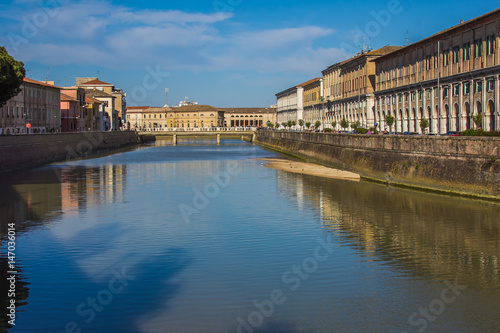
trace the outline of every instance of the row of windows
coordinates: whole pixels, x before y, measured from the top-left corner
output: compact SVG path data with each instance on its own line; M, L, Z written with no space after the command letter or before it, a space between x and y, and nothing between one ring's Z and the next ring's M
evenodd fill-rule
M26 115L24 112L24 107L15 106L9 107L11 106L5 106L1 108L1 118L23 118L35 120L45 120L48 111L49 115L55 113L55 109L51 111L50 110L46 110L34 109L26 108Z
M399 94L398 99L399 103L403 103L403 96L405 102L408 102L410 98L412 102L416 100L416 91L411 93ZM380 99L382 104L396 104L396 95ZM474 93L478 93L482 92L483 88L482 81L475 81L473 85ZM487 92L494 92L494 86L495 82L492 78L486 81L486 86ZM460 85L455 83L452 87L452 96L457 97L460 93ZM467 82L463 84L463 95L469 95L470 91L470 84L471 83ZM449 97L449 87L443 87L443 98ZM432 91L427 89L427 100L430 100L432 96ZM423 100L423 91L419 91L419 101ZM438 98L439 89L435 89L435 98Z
M317 101L319 96L318 92L315 92L311 93L305 94L305 99L304 103L305 102Z
M466 61L470 60L471 52L471 46L470 42L467 42L462 45L462 49L459 45L454 46L451 52L451 60L454 65L462 61ZM438 62L437 60L438 56L437 52L432 55L427 55L424 61L421 59L417 62L411 64L413 74L415 74L417 66L420 73L425 66L425 70L430 70L433 68L438 68ZM407 60L403 71L401 60L399 67L388 71L381 71L379 75L380 83L390 79L391 75L394 80L397 76L402 77L404 74L409 76L410 66ZM495 35L487 36L486 45L486 55L490 55L495 54L495 42L496 40ZM480 38L474 41L474 52L473 57L478 58L482 57L482 46L483 40ZM443 56L443 66L448 66L450 58L450 50L445 50L442 52ZM459 59L461 55L463 59Z

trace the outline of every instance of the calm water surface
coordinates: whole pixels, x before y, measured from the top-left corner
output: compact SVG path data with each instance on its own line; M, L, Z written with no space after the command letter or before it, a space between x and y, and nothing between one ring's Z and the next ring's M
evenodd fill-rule
M5 309L8 302L6 242L7 223L16 223L17 311L15 325L8 332L293 332L500 332L500 205L404 190L363 182L350 182L288 173L265 168L260 158L278 156L259 147L237 141L225 141L218 147L211 141L198 141L174 146L157 144L98 158L63 163L0 179L0 207L2 242L1 272L2 314L0 329L7 329Z

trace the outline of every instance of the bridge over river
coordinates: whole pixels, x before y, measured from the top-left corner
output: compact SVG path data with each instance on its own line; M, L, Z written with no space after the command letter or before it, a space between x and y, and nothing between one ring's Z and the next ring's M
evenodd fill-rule
M251 142L254 142L257 128L218 128L202 129L198 128L188 129L183 129L175 128L161 131L140 131L138 134L143 142L149 142L159 140L172 140L175 145L179 138L212 138L216 139L218 144L220 144L221 139L239 139Z

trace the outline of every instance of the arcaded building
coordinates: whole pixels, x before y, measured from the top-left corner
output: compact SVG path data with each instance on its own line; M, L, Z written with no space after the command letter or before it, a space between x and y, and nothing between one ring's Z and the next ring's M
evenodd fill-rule
M455 26L381 57L375 60L376 66L375 116L382 129L386 128L385 117L388 113L396 118L395 126L396 132L421 132L420 121L424 118L429 120L428 133L442 134L448 131L462 131L474 127L473 116L478 114L482 115L482 128L486 130L500 130L499 111L499 85L500 63L499 49L500 23L500 9L499 9Z
M267 127L269 122L274 125L276 122L276 108L221 108L222 111L224 111L224 127Z
M324 121L328 126L334 121L338 122L335 129L340 129L340 121L344 118L350 123L358 122L363 127L373 127L377 121L375 115L375 83L376 65L374 61L378 58L401 48L397 46L386 46L380 49L371 51L363 52L349 59L333 65L322 71L323 76L324 112Z

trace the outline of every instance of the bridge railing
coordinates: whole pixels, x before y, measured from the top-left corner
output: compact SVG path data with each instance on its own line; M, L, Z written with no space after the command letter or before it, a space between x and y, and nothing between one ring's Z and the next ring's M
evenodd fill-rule
M252 132L257 131L257 127L212 127L210 128L155 128L147 129L141 132Z

